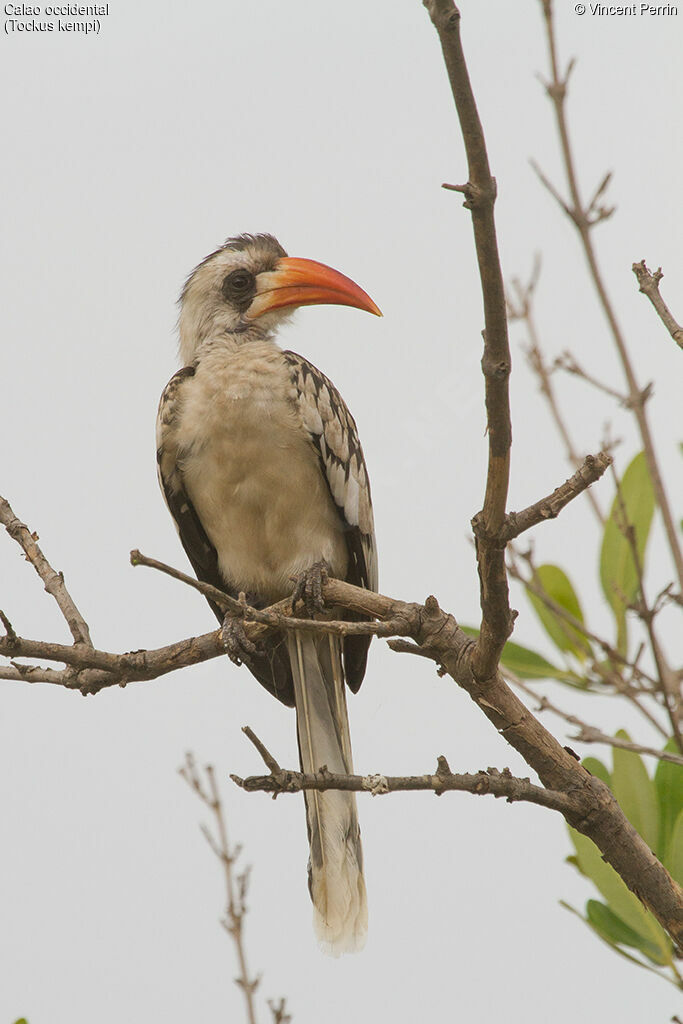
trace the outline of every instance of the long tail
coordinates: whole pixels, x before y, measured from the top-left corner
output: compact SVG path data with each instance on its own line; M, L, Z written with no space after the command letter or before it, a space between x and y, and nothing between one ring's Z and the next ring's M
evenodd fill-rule
M306 791L305 798L310 850L309 869L309 889L314 906L314 927L322 948L333 956L363 948L367 931L367 900L362 868L363 861L355 797L354 793ZM352 757L339 638L328 635L322 636L296 631L287 634L294 682L299 747L302 770L308 773L317 772L323 764L332 772L353 773Z

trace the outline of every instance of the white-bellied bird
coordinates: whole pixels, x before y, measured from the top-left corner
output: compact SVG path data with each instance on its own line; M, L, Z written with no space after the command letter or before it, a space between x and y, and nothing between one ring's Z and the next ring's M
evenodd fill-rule
M353 617L339 609L322 611L321 590L324 573L376 591L377 561L369 482L355 423L337 389L317 368L297 353L281 350L276 341L278 328L298 306L325 303L347 305L381 315L371 298L349 278L314 260L289 258L274 236L259 234L234 237L202 261L188 277L180 298L180 353L183 366L171 379L162 394L157 421L157 457L161 486L184 548L198 578L237 597L241 591L251 605L260 609L292 594L295 581L310 614ZM354 635L342 637L296 630L273 634L257 648L248 640L240 623L213 605L231 658L245 663L259 682L284 704L295 707L301 770L314 774L325 764L331 773L353 772L345 684L356 693L365 673L369 637ZM316 932L324 949L334 954L361 949L367 930L367 906L355 795L347 791L305 792L310 853L309 878Z

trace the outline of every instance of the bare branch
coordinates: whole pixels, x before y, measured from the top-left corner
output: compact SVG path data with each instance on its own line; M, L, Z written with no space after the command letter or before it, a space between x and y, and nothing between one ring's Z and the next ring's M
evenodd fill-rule
M323 619L317 620L287 616L273 609L258 610L247 606L244 613L246 622L254 621L278 629L312 632L321 635L330 634L340 636L375 636L379 638L403 635L404 631L410 632L410 623L398 618L381 622L334 620Z
M546 520L555 518L566 505L600 478L612 462L612 458L604 451L595 456L589 455L573 476L547 496L519 513L512 512L507 515L505 524L499 534L499 538L507 543L528 529Z
M323 765L317 773L305 773L281 769L273 756L251 730L246 726L243 730L260 751L270 772L268 776L254 776L244 779L234 775L230 776L237 785L249 792L261 791L273 794L300 792L306 790L324 791L329 790L367 792L374 796L407 791L429 791L439 795L448 791L458 791L506 798L508 802L529 802L558 811L564 814L572 810L571 800L567 795L534 785L529 780L513 777L507 768L500 772L495 767L472 774L452 774L445 757L439 756L435 774L396 777L377 774L366 776L331 773Z
M98 693L104 688L115 685L124 686L130 682L154 679L181 668L225 655L219 630L197 637L193 637L161 648L117 654L102 651L81 645L68 646L57 644L16 638L13 642L6 637L0 637L0 653L15 658L38 658L61 662L71 667L67 671L59 672L34 666L24 666L12 661L12 672L5 666L0 666L0 678L15 680L21 678L28 682L46 682L77 690L85 695ZM256 630L265 628L255 624L252 628Z
M5 611L0 610L0 620L5 629L8 646L11 646L17 639L17 635L12 624L4 612Z
M241 615L243 609L241 603L230 595L213 586L188 575L175 568L157 560L147 557L136 548L130 551L130 562L132 566L143 566L152 568L165 574L195 589L217 605L221 610L226 612L230 611Z
M396 653L402 653L413 654L425 658L429 660L433 660L433 656L430 651L423 648L414 643L400 639L388 639L387 646ZM474 644L474 639L471 643Z
M632 269L637 278L639 285L639 291L647 296L651 302L660 319L678 346L683 349L683 329L674 318L664 301L659 291L659 283L663 276L661 266L652 274L646 266L645 259L637 263L633 263Z
M499 258L494 216L496 183L491 174L484 135L471 86L460 38L460 12L451 0L423 0L440 40L465 146L469 179L467 185L458 187L466 196L465 207L471 211L484 308L484 349L482 369L484 375L489 453L486 491L480 519L483 531L476 537L482 614L481 630L471 657L473 670L478 679L486 679L496 671L502 649L513 628L514 617L510 608L503 547L493 539L504 524L510 472L511 424L509 401L509 380L511 361L508 339L504 285Z
M36 665L25 665L15 662L10 662L10 665L0 665L0 679L11 681L34 683L40 682L63 686L67 688L81 689L81 685L73 682L77 676L81 679L85 673L77 673L72 669L58 670ZM109 679L109 674L96 672L97 678Z
M281 770L277 761L249 726L244 726L242 729L243 732L252 743L260 754L266 765L273 774L278 774Z
M278 629L289 629L315 633L321 635L329 634L341 636L352 635L386 637L400 635L406 626L399 618L382 622L334 620L326 619L315 620L293 616L292 599L285 599L266 609L257 609L247 604L242 593L238 601L212 585L199 581L164 563L144 555L138 549L131 551L130 558L132 566L142 565L153 568L197 590L227 612L232 612L247 621ZM249 638L260 639L268 630L248 632Z
M37 535L31 532L28 527L17 518L7 500L0 496L0 522L11 536L22 548L27 558L43 582L46 590L55 600L67 623L75 643L92 645L88 626L72 599L66 588L63 575L53 569L43 554L37 542Z

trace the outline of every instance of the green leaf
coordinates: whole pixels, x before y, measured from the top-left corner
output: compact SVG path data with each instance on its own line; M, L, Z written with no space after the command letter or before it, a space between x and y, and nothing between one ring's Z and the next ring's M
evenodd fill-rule
M583 759L581 763L592 775L598 778L612 789L612 780L608 768L598 759L590 756Z
M630 542L624 532L625 527L633 527L635 545L641 567L644 563L644 556L655 506L653 489L644 453L640 452L630 463L621 482L621 499L616 495L604 532L600 560L600 578L604 594L613 611L617 627L617 647L622 654L627 652L626 604L633 601L638 592L638 577Z
M599 901L589 900L586 905L587 919L606 940L612 943L624 945L640 950L654 962L659 963L660 950L657 946L624 923L609 907Z
M561 906L575 915L597 934L599 938L607 944L618 954L632 963L655 974L660 977L666 977L661 971L645 963L639 958L635 957L628 953L620 946L615 943L598 929L594 924L573 907L564 901L559 900Z
M674 825L671 835L666 857L664 862L674 879L681 885L683 885L683 809L679 814Z
M571 653L581 660L585 660L587 655L588 641L579 630L575 629L560 616L547 607L540 597L527 588L527 595L543 626L556 647L561 651ZM536 570L536 579L547 595L574 618L583 623L583 615L579 600L569 579L562 569L552 564L543 564Z
M541 655L516 643L508 641L504 648L501 659L504 666L522 678L531 679L552 678L578 685L586 686L582 678L574 673L556 667Z
M683 808L683 767L667 761L660 761L654 776L654 781L659 811L660 831L657 852L659 857L671 871L669 852L671 848L671 838L675 824ZM672 737L665 746L663 750L673 753L679 753L676 741Z
M508 641L504 648L501 659L502 665L523 679L555 679L585 689L586 685L582 677L572 672L556 667L541 655L519 644ZM460 625L466 634L475 638L479 636L479 630L473 626Z
M626 816L653 851L657 851L659 834L659 817L655 786L648 774L642 759L637 753L614 747L613 752L613 792ZM627 740L631 739L624 730L618 730L616 736Z
M670 940L653 915L649 913L610 865L602 859L600 852L593 842L569 826L569 834L575 848L580 871L590 879L607 902L613 913L642 938L644 942L649 942L657 951L657 957L648 954L649 958L660 964L669 964L673 960Z

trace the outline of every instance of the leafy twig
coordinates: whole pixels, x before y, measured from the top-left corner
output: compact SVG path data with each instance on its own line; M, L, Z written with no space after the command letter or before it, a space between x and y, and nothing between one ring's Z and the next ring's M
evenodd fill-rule
M552 0L540 0L543 10L551 71L550 81L545 84L546 93L553 104L570 198L569 203L560 203L577 229L597 295L610 328L627 384L629 401L637 422L657 504L661 511L666 535L676 569L679 585L683 591L683 553L657 458L644 400L645 390L638 385L622 332L603 281L592 240L592 227L607 214L592 216L591 206L595 199L586 208L582 202L569 135L565 103L571 64L563 77L559 70L554 24Z

